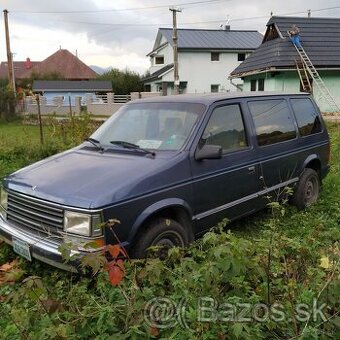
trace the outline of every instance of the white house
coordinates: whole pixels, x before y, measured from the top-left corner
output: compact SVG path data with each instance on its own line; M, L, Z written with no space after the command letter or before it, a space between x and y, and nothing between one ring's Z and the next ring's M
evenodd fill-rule
M200 93L230 91L234 91L242 87L242 80L235 80L232 82L227 78L233 70L243 61L261 44L263 36L258 31L248 31L230 30L230 26L225 26L224 29L217 30L195 29L178 29L178 57L179 67L180 93ZM149 70L150 75L144 79L145 90L153 92L162 91L164 95L173 93L174 83L173 46L172 29L168 28L159 28L153 49L148 55L151 62L151 66Z

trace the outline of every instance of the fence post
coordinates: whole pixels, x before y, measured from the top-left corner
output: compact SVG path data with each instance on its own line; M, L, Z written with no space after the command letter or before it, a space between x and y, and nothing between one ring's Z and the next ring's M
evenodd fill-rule
M90 93L87 93L86 96L86 105L88 105L92 103L92 96L94 96Z
M80 114L81 110L81 98L80 96L76 96L75 99L75 113L76 113Z
M69 104L69 112L71 120L72 120L73 117L72 112L72 111L71 96L68 96Z
M109 104L113 104L114 102L114 94L113 92L109 92L108 94L107 92L107 103Z
M40 105L40 97L38 93L36 96L36 98L38 113L39 124L40 132L40 140L42 146L44 143L43 133L42 124L41 114Z
M132 92L130 93L131 99L132 102L133 100L141 98L141 96L139 92Z

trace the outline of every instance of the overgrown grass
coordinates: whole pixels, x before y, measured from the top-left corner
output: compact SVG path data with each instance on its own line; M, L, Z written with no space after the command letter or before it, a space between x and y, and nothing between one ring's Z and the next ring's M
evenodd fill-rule
M91 121L91 115L85 114L79 117L75 117L72 122L71 120L57 121L53 115L44 120L43 131L43 138L44 142L41 146L40 139L40 131L38 125L24 125L19 122L5 123L0 123L0 179L6 175L22 167L66 149L73 147L80 143L94 131L99 126L100 122ZM33 122L37 123L34 119Z
M216 231L208 233L184 252L175 248L164 262L157 260L127 262L125 277L117 287L111 286L104 272L95 277L79 277L58 270L36 261L29 263L19 258L4 244L0 245L0 264L14 260L13 268L4 276L7 282L0 285L0 339L23 339L105 339L109 338L126 339L163 338L180 339L327 339L340 337L339 299L340 293L339 275L340 207L340 125L329 125L332 142L332 170L325 180L320 200L304 212L299 212L293 207L272 203L268 210L223 228L222 224ZM56 149L46 147L47 151L37 145L39 138L37 128L12 125L0 126L1 144L1 176L21 166L65 147L55 135L47 145L55 145ZM317 310L324 304L321 315ZM28 136L25 142L21 135Z
M39 127L35 126L23 125L19 122L15 122L11 123L0 123L0 178L2 178L6 175L26 165L57 152L61 149L61 143L57 140L53 141L51 137L49 129L45 126L44 129L45 145L41 147L40 142Z

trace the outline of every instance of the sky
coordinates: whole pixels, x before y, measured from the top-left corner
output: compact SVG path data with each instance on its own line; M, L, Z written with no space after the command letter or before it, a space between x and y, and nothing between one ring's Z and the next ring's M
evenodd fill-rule
M207 29L219 29L221 25L229 24L233 30L256 30L264 34L269 15L307 16L308 9L313 17L340 17L340 0L287 0L283 1L271 0L171 0L145 0L141 1L129 0L0 0L0 61L6 61L6 49L3 10L8 9L9 28L11 43L11 50L14 56L14 61L23 61L28 57L33 61L42 61L60 48L67 49L78 57L88 65L95 65L104 68L110 67L129 70L144 74L150 66L150 61L146 55L152 50L158 27L172 27L172 15L168 7L176 7L182 10L177 16L178 28Z

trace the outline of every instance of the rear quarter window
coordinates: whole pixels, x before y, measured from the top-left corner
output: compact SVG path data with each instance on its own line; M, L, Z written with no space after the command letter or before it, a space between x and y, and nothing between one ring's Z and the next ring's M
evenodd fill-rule
M321 121L319 115L314 106L312 102L309 98L300 98L296 99L291 99L291 104L298 124L299 132L301 136L306 136L317 133L322 131Z
M285 99L273 99L269 100L260 100L247 102L255 125L257 141L260 146L269 145L290 140L296 138L296 132L293 118L287 103Z

